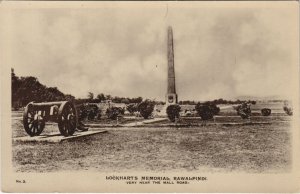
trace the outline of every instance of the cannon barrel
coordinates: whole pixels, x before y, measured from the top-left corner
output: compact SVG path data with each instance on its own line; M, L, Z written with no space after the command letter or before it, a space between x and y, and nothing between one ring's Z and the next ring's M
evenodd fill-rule
M59 101L55 102L46 102L36 103L32 102L30 103L37 107L41 107L52 106L56 105L59 106L63 103L68 102L66 101Z

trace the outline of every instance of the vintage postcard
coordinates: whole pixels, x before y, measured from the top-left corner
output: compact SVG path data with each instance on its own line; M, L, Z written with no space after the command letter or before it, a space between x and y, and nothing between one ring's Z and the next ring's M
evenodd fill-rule
M3 192L299 192L300 166L299 99L299 5L297 1L252 2L248 1L156 2L13 2L5 1L0 3L1 113L1 174Z

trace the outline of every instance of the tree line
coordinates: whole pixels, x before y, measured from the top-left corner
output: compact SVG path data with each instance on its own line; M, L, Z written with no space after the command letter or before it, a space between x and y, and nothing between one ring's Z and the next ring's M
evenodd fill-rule
M240 99L234 100L227 100L220 98L218 99L213 100L204 102L206 103L215 104L215 105L224 104L240 104L247 101L243 100L238 100ZM184 101L179 101L179 104L182 105L196 105L201 102L197 101L186 100ZM250 100L246 102L250 102L252 104L256 104L256 101L252 100Z
M108 100L115 103L123 103L127 104L132 103L141 103L143 100L143 98L141 97L132 98L126 97L113 96L108 94L101 93L97 95L93 95L95 94L91 92L88 92L87 98L85 100L89 102L90 103L97 103L104 102Z
M16 109L22 107L26 106L30 101L39 102L60 101L67 100L72 102L76 104L89 103L98 103L105 102L108 100L114 103L135 104L140 104L144 99L141 97L135 97L131 98L127 97L112 96L108 94L100 93L96 95L91 92L88 93L86 98L76 98L70 94L65 94L55 87L48 87L40 83L36 77L29 76L25 77L19 77L15 74L13 69L11 69L12 97L12 107ZM221 98L207 102L217 105L220 104L240 104L245 101L238 100L234 101L230 100L225 100ZM179 101L179 105L183 105L187 104L191 105L195 105L199 103L198 101L193 101L188 100L184 101ZM154 103L163 105L165 103L161 101L153 100ZM256 101L251 101L252 105Z
M132 104L130 103L138 104L143 101L143 97L132 97L134 98L125 97L113 96L106 94L101 93L95 96L92 92L89 92L86 98L76 98L69 94L65 94L55 87L48 87L40 83L38 79L32 76L20 77L15 74L13 69L11 69L11 75L12 107L15 109L26 106L30 102L34 101L35 102L65 101L63 100L67 100L73 102L74 104L91 103L97 103L104 102L108 100L114 103L119 103ZM156 104L161 104L164 102L159 101L155 101Z
M41 102L58 101L67 100L72 101L76 98L75 97L69 94L65 94L63 93L55 87L48 87L40 83L36 77L29 76L25 77L20 77L16 76L13 69L11 69L11 83L12 97L11 95L12 101L12 107L16 109L22 107L26 106L28 103L33 101L36 102Z

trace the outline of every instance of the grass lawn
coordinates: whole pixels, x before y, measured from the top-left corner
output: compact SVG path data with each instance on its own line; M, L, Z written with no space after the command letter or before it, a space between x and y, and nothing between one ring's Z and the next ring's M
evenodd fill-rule
M86 124L91 124L106 125L104 126L110 125L125 124L134 122L144 120L143 118L139 117L140 118L134 117L118 117L118 120L113 120L105 117L98 120L91 120L93 121L86 120L82 122Z
M290 126L289 122L281 122L265 125L241 125L233 126L211 125L203 127L185 127L181 128L171 127L167 127L157 128L153 127L133 128L114 128L108 129L108 133L105 133L65 142L57 143L28 143L13 142L13 163L14 169L18 172L49 172L81 170L100 172L117 172L148 171L152 172L173 171L226 172L248 172L255 173L268 172L272 173L289 171L291 164L291 142ZM24 128L17 119L13 119L13 136L20 136ZM58 131L57 125L48 125L43 133L53 130Z
M286 115L282 116L270 116L266 117L262 116L251 116L251 120L245 119L243 119L239 116L234 115L236 116L215 116L215 117L214 121L213 119L206 121L207 124L232 124L230 123L238 124L242 124L259 123L265 123L274 124L280 122L289 122L291 121L291 117ZM180 125L201 126L202 122L201 118L191 117L181 117L178 122L177 124ZM162 120L164 121L160 121L153 123L149 124L149 126L154 127L165 126L176 125L168 120Z

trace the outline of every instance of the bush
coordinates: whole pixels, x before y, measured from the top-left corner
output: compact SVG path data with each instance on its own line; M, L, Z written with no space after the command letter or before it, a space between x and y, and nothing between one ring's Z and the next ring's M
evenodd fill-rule
M119 107L119 111L121 115L124 115L125 113L125 108Z
M99 120L100 120L102 115L101 114L101 110L98 111L100 111L97 115L96 119Z
M284 105L283 109L287 115L292 116L293 115L293 111L291 107L285 106Z
M128 105L127 105L126 109L127 109L129 113L133 114L133 113L138 111L138 107L137 104L133 103L132 103Z
M211 104L210 107L211 111L212 109L213 115L218 115L220 112L220 108L215 105L216 104Z
M179 113L181 109L181 107L179 105L175 104L174 105L170 105L168 106L166 111L169 119L170 121L175 122L175 118L179 118Z
M101 116L101 112L99 108L97 107L99 106L93 105L87 105L88 115L88 120L93 120L97 117L98 119L99 115L98 117L99 113Z
M261 109L261 114L264 116L269 116L271 113L271 109L266 108L262 108L264 109Z
M87 119L90 120L94 120L96 117L97 119L101 118L101 111L98 107L97 105L91 104L82 104L77 107L77 109L78 117L80 121Z
M252 106L253 105L256 105L256 101L251 101Z
M242 119L246 119L250 118L251 114L251 109L250 104L244 103L242 104L238 106L237 105L236 111L237 109L237 113L240 117L241 116Z
M216 109L216 105L212 104L205 103L205 104L198 103L195 107L195 109L200 117L201 117L202 120L206 120L213 119L213 117L217 111L216 111L218 107Z
M153 104L155 103L149 100L146 100L142 102L138 105L138 110L140 113L143 118L144 116L144 119L148 119L149 117L152 113L154 109L155 104Z
M116 120L119 115L121 114L120 109L121 108L115 107L111 107L106 110L106 114L109 119Z
M82 104L76 107L78 116L78 120L81 121L85 120L87 117L88 113L86 108L85 105Z

